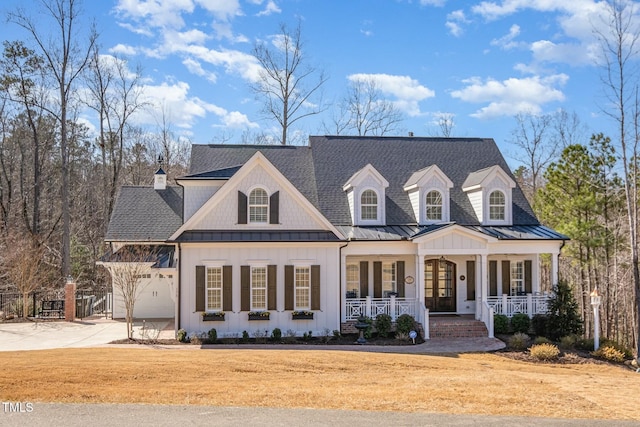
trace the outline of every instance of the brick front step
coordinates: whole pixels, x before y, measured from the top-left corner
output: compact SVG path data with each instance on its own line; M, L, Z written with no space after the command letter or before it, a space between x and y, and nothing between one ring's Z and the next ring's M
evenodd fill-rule
M488 337L488 332L486 327L483 322L477 320L461 319L445 319L433 318L429 320L430 330L430 338L456 338L479 337Z

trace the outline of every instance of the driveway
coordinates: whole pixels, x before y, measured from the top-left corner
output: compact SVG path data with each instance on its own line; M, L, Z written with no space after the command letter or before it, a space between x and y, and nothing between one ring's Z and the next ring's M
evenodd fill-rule
M20 323L0 323L0 351L38 350L60 348L71 348L92 347L107 344L113 341L127 338L127 329L124 321L101 318L88 318L72 322L60 321L32 321ZM154 327L162 331L171 320L164 319L159 321L145 322L145 327L153 333ZM134 337L139 338L143 335L141 321L134 324Z

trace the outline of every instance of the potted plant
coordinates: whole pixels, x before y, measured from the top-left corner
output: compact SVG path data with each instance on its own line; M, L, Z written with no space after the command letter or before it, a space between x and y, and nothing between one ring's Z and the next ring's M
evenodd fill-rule
M301 311L293 311L292 314L292 319L295 320L309 320L313 319L313 317L314 313L311 311L307 311L303 310Z
M202 315L202 320L205 321L224 321L225 319L225 313L222 311L218 311L216 312L203 312Z
M269 320L270 315L270 311L252 311L248 312L248 320Z

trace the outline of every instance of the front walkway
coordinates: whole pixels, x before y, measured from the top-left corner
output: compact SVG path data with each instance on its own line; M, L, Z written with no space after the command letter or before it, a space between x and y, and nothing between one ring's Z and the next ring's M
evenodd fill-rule
M0 351L16 351L91 347L114 346L111 342L127 338L125 321L100 318L88 318L74 322L56 321L45 321L17 323L0 323ZM161 346L165 348L186 350L209 349L262 349L285 350L327 350L360 351L387 353L425 354L481 352L495 351L504 347L504 342L490 338L460 338L450 339L434 338L421 344L401 346L354 345L312 345L296 344L290 345L248 344L226 345L171 345ZM136 321L134 327L134 338L174 339L173 319L155 319L143 322ZM130 348L157 348L158 346L140 346L129 344L122 344Z

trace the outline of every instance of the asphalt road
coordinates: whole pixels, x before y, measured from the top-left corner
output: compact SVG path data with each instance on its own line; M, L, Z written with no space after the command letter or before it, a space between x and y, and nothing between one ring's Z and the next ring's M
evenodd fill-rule
M28 425L41 426L45 425L70 427L77 426L107 427L120 426L236 426L240 425L263 426L394 426L578 426L584 427L617 426L640 426L640 421L578 420L500 416L425 414L339 410L254 408L154 405L90 404L52 404L21 402L0 402L0 426L22 426Z

